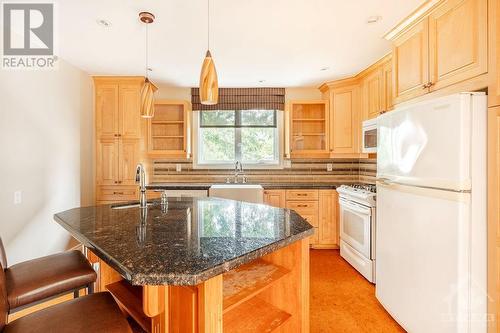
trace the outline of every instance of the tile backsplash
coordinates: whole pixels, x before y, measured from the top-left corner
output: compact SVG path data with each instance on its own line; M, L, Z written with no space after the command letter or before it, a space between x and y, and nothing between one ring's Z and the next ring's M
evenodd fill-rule
M327 159L321 160L317 159L313 160L309 159L293 159L291 164L291 168L279 169L252 169L244 170L243 174L247 177L249 183L345 183L359 182L370 183L374 183L376 174L376 159ZM154 160L152 163L152 182L157 182L182 183L186 182L193 183L221 183L225 182L226 178L230 176L232 182L234 173L234 169L194 169L191 161L181 160ZM332 164L332 171L327 171L328 164ZM181 171L176 170L180 166Z

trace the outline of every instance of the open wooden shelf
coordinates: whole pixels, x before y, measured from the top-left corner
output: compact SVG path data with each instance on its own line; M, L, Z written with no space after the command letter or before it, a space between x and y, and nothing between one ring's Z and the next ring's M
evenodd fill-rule
M133 286L124 280L123 280L107 285L106 288L111 294L122 309L126 311L146 332L151 332L151 318L147 317L144 313L142 305L143 304L142 287L140 286Z
M223 332L227 333L230 332L242 333L247 332L272 332L284 324L291 316L290 314L277 308L274 306L256 297L254 297L228 312L223 315Z
M258 259L250 263L228 272L223 275L223 304L224 314L243 303L269 287L274 283L289 273L289 270L280 266L267 262L261 259Z

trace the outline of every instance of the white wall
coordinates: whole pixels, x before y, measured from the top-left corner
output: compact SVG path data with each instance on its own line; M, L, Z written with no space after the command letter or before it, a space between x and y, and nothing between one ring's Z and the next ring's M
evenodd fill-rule
M82 204L87 205L93 202L93 157L92 82L87 74L67 63L60 61L58 71L1 71L0 76L0 155L2 159L0 166L0 235L4 240L10 264L63 250L71 246L71 236L53 220L53 214ZM22 191L22 203L15 206L13 200L15 191Z

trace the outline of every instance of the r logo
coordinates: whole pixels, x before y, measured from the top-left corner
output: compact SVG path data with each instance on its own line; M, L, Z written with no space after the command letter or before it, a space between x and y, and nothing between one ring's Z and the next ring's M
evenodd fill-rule
M54 21L53 4L49 3L3 3L3 10L4 33L3 38L3 54L6 56L20 56L24 55L49 56L54 54Z

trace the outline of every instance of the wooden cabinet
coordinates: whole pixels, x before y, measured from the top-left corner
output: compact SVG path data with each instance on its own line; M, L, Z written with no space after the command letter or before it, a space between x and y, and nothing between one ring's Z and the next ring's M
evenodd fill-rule
M382 111L383 85L383 73L382 68L378 67L373 70L373 72L365 77L362 84L363 90L363 102L364 114L366 114L366 118L369 119L377 117Z
M178 100L157 100L155 103L155 113L153 118L148 121L148 154L156 157L181 158L190 158L190 129L191 107L189 102Z
M319 241L317 247L334 247L340 244L339 236L338 205L338 193L334 190L319 190Z
M268 205L280 208L285 208L286 206L286 200L285 198L286 192L285 190L281 190L277 189L279 190L266 190L264 191L264 195L263 202Z
M119 83L119 135L128 138L140 138L141 134L140 93L142 85L141 81L136 83Z
M330 125L331 129L330 143L331 149L331 157L336 157L337 154L354 154L359 153L359 133L361 125L360 120L359 101L359 85L347 85L349 86L340 87L332 89L330 93L331 109L331 118L332 120Z
M489 52L489 76L488 99L489 106L500 106L500 1L489 1Z
M96 128L96 133L98 133L98 138L103 137L115 137L119 132L118 122L119 116L119 102L118 98L119 94L119 88L117 84L107 84L105 83L97 85L96 82L95 93L95 106Z
M329 138L330 134L329 121L330 114L329 109L329 102L326 100L319 100L315 101L291 101L288 103L289 123L289 147L291 158L298 157L317 158L328 157L329 153Z
M387 62L382 65L382 91L381 95L382 113L389 111L393 109L393 99L392 74L393 76L392 69L392 55Z
M143 77L94 77L95 91L96 151L96 201L101 202L114 202L135 199L135 190L131 190L131 186L135 186L135 169L141 158L141 129L143 125L140 115L140 90L144 81Z
M403 22L385 37L393 41L393 71L394 86L393 91L395 104L447 87L458 84L463 84L455 91L484 88L481 81L476 84L465 85L464 81L470 80L488 72L488 0L443 0L419 16L411 17Z
M272 206L291 209L300 215L310 223L314 228L314 235L310 237L310 246L314 248L338 248L339 243L338 234L338 193L334 190L298 189L290 189L288 190L278 189L264 191L264 203Z
M488 53L487 28L487 0L446 0L430 14L428 19L429 29L429 60L431 91L439 89L479 75L487 72Z
M117 138L101 138L103 139L98 139L96 147L96 179L97 185L109 185L118 184L119 178L119 142Z
M428 19L426 18L416 24L410 29L393 41L393 76L394 80L393 91L394 100L396 104L422 95L429 91L427 85L429 81L429 46Z
M362 107L361 115L363 120L375 118L379 115L393 109L392 92L392 54L388 54L371 66L360 73L360 82L362 98L361 108Z

